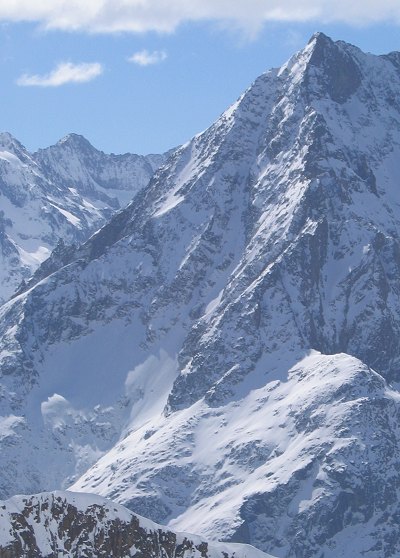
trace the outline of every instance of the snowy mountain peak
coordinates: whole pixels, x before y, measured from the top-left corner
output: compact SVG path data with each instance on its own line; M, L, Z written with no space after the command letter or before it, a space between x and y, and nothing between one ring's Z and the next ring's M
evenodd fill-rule
M317 31L313 33L308 42L308 44L320 42L327 44L333 44L334 41L328 36L324 33L320 31Z
M80 143L90 143L83 135L75 133L69 133L58 141L57 143L60 144L71 142Z
M17 145L21 146L20 141L19 143L13 135L8 132L0 132L0 144L1 146L12 145Z
M14 137L10 133L6 132L2 132L0 135L0 159L2 163L8 163L7 168L10 169L9 165L22 164L34 164L31 155L25 147Z
M334 41L333 39L322 32L318 31L313 34L304 48L303 51L312 52L312 54L317 53L315 56L319 57L321 62L325 58L327 58L329 53L331 54L338 51L342 46L344 50L351 48L357 49L351 44L341 41Z
M64 146L68 145L76 149L90 149L95 150L91 143L83 136L79 134L74 133L70 133L59 140L56 145Z
M400 76L394 54L383 57L364 54L355 47L318 35L283 67L263 74L213 125L177 150L128 206L79 248L59 249L48 269L41 268L37 283L0 309L1 422L2 493L71 486L76 490L106 495L153 519L182 530L256 543L258 547L282 558L349 557L386 558L399 556L400 471L396 452L400 442L400 300ZM81 174L81 193L113 186L111 170L104 176L101 158ZM80 157L59 155L59 146L42 155L61 182L70 176L70 165L81 165Z
M309 103L312 99L325 98L327 94L333 101L342 104L346 102L357 90L361 83L362 77L359 55L364 56L361 51L351 45L341 41L335 42L324 34L319 32L313 35L305 48L293 56L280 70L280 75L284 76L288 73L294 84L300 84L304 85L303 94Z

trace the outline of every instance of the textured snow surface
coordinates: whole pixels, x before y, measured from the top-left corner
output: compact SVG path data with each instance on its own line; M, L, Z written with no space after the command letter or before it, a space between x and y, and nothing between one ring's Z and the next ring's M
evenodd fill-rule
M354 557L387 558L400 556L399 382L400 378L400 53L376 57L318 34L282 68L264 73L212 126L176 151L134 201L80 247L69 251L48 270L45 266L21 294L0 308L1 424L0 490L3 496L67 487L108 497L155 521L213 539L247 542L280 558Z
M31 155L14 137L7 133L0 133L0 303L8 299L16 290L23 279L27 279L49 255L60 239L69 244L82 242L109 219L114 212L128 203L140 189L147 185L154 172L166 159L166 155L139 156L134 154L116 155L107 155L97 150L81 136L72 134L61 140L55 145Z
M66 557L87 556L123 558L130 556L153 556L157 558L274 558L248 545L216 543L209 544L196 535L172 532L167 529L131 512L125 508L105 499L91 495L57 491L52 493L44 493L32 496L17 496L7 501L0 501L0 554L11 558L19 558L31 556L42 558L61 555Z

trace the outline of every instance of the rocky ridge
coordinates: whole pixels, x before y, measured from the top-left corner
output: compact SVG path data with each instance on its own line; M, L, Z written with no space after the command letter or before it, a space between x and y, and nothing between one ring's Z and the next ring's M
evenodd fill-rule
M131 557L182 558L269 558L266 554L246 545L210 543L192 535L176 533L166 529L130 512L125 508L98 497L67 492L57 492L28 496L20 496L0 503L0 558L56 558L63 557L98 558L126 558Z

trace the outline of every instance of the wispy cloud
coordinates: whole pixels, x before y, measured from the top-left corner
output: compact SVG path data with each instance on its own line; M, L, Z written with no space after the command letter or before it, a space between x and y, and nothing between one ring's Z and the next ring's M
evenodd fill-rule
M192 21L212 21L221 23L228 27L239 28L251 33L256 32L268 21L285 22L311 21L316 23L321 22L344 22L356 25L381 22L400 23L400 2L395 0L333 0L267 0L167 0L102 0L10 0L0 0L0 21L38 21L45 27L68 30L84 30L90 32L146 32L151 31L172 32L181 24Z
M88 63L74 64L69 62L60 63L60 64L48 74L41 75L33 74L34 75L24 74L17 79L17 84L21 86L56 87L70 83L82 83L91 81L103 73L103 66L99 63Z
M164 61L167 57L167 53L164 51L156 51L150 52L147 50L143 50L133 54L133 55L128 58L128 62L134 63L141 66L146 66L151 65L158 64Z

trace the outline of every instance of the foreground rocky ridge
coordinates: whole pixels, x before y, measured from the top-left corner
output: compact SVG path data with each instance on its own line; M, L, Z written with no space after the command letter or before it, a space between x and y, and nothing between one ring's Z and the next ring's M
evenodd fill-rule
M15 291L23 279L27 280L59 243L73 244L83 242L119 209L127 205L138 191L148 183L155 170L165 161L167 155L155 155L141 156L133 154L117 155L108 155L96 149L82 136L70 134L51 147L31 153L17 140L7 133L0 133L0 304L8 299Z
M250 546L218 543L209 543L193 535L175 533L134 514L123 507L98 497L67 492L57 492L28 496L19 496L7 501L0 502L0 558L57 558L61 556L74 558L78 556L82 558L126 558L130 557L181 558L268 558L267 555Z
M0 310L2 399L0 487L3 495L73 485L75 490L105 495L157 521L206 536L250 542L280 558L396 557L400 552L397 518L400 510L398 444L400 329L400 199L397 191L400 173L400 55L371 56L352 46L318 34L282 68L263 74L215 124L177 151L128 207L78 249L72 251Z

